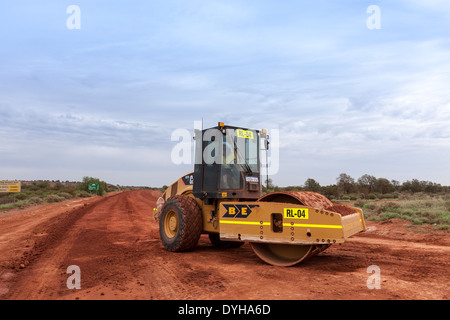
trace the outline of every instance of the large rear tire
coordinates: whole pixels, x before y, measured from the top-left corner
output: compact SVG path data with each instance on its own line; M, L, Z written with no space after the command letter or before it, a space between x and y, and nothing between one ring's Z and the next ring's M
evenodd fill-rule
M200 208L194 199L188 196L176 195L167 200L162 208L159 223L160 238L165 249L174 252L188 251L194 248L197 244L202 232L202 216Z

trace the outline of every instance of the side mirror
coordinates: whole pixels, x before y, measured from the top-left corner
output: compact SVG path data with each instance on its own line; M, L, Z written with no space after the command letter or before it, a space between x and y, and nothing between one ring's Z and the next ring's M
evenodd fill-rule
M264 141L264 145L266 150L269 150L269 145L270 143L268 139L268 135L267 137Z

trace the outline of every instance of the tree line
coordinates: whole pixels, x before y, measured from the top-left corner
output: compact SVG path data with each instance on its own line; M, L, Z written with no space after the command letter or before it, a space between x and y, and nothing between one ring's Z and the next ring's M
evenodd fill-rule
M346 173L341 173L336 179L336 184L324 186L321 186L314 178L308 178L303 185L297 186L279 187L273 184L272 179L268 179L263 187L263 192L266 193L276 191L311 191L319 193L331 199L366 199L389 198L397 198L402 193L418 193L420 192L430 194L445 194L450 193L450 186L443 186L437 183L415 179L409 180L402 183L396 180L391 180L384 178L377 178L373 175L365 174L360 177L356 180Z

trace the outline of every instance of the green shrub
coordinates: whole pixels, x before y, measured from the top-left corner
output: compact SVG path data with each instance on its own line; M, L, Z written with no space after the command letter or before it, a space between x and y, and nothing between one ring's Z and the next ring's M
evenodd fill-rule
M445 200L444 203L444 207L446 211L450 213L450 200Z
M101 181L97 178L95 178L86 176L84 177L83 178L82 182L80 185L80 190L88 192L90 191L89 188L89 184L98 184L99 186L99 190L93 192L101 196L106 192L106 182L102 181Z
M90 197L90 194L86 191L80 191L75 195L78 197L84 197L82 198Z
M1 204L0 206L0 210L14 209L12 208L14 208L14 204L12 203L8 203L10 204Z
M51 203L56 202L60 202L66 199L64 199L64 198L54 194L50 194L45 197L45 201Z
M42 201L43 200L39 197L36 196L29 198L28 201L29 204L40 204Z
M424 223L428 222L428 219L424 217L419 217L421 218L416 218L412 219L412 223L416 225L422 225Z
M27 198L27 194L23 193L16 193L14 196L16 200L25 200Z
M0 205L3 205L13 203L14 199L13 201L13 198L5 197L1 197L0 200Z
M62 193L58 193L57 195L65 199L71 199L73 196L71 194L64 192L60 192Z
M357 200L354 204L355 207L364 208L365 208L365 207L367 203L366 201L361 200Z
M354 193L350 194L349 193L348 197L350 201L354 201L358 199L360 197L356 194L352 194Z
M374 193L370 193L368 196L368 197L370 200L374 200L377 199L377 195Z
M384 194L383 197L385 199L396 199L398 198L398 194L394 193L386 193L388 194Z

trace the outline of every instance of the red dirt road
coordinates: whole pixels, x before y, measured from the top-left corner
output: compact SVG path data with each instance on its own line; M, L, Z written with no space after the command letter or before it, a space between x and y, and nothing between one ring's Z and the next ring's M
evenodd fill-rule
M407 222L396 220L390 223L367 222L368 232L352 237L342 245L335 245L302 264L288 268L270 266L258 259L248 244L236 249L219 249L212 246L204 234L195 250L185 253L173 253L165 251L159 239L158 224L152 219L152 211L158 196L158 192L140 190L123 192L102 197L75 200L0 213L0 299L9 300L28 299L132 299L171 300L192 299L196 300L223 299L247 300L366 299L450 299L450 237L448 232L417 233L407 230ZM67 289L67 279L71 276L66 269L73 265L79 266L81 273L81 289ZM379 266L380 273L380 289L369 289L366 282L372 274L366 272L371 265Z

